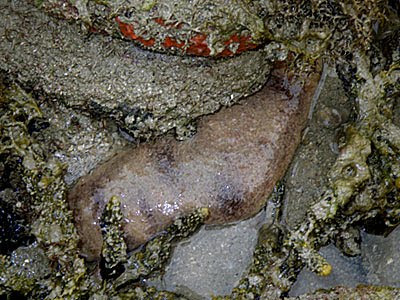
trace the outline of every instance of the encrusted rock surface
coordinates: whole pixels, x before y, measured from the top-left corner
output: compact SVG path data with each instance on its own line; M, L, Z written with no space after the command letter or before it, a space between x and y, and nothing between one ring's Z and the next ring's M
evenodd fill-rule
M169 0L145 1L140 0L118 1L90 1L84 0L72 1L44 0L39 2L33 1L38 7L54 15L68 19L78 20L93 31L107 33L121 38L121 33L127 38L133 40L138 44L147 48L164 52L205 56L231 56L257 47L264 39L264 23L261 16L265 14L265 8L262 1L227 1L223 0L191 1Z
M0 69L10 75L24 86L39 92L49 98L56 98L68 107L90 112L94 116L113 119L122 128L137 138L148 138L175 129L180 138L193 133L193 118L214 112L222 106L230 106L242 97L250 94L261 88L268 76L270 69L270 50L251 51L230 59L211 60L202 58L171 56L144 51L133 46L131 42L116 39L99 34L89 34L77 24L72 24L49 16L24 1L0 0Z

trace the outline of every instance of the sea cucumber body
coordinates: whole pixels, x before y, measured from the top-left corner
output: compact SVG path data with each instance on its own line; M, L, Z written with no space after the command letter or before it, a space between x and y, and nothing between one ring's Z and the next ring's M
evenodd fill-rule
M248 98L241 103L201 119L198 126L198 132L192 139L180 142L168 137L155 142L143 144L119 154L79 181L69 194L69 203L72 208L82 243L82 253L89 260L95 260L100 256L102 241L99 219L106 203L113 195L121 198L121 207L125 217L124 224L125 238L129 249L133 249L161 231L177 217L188 213L199 207L207 207L211 210L207 223L220 224L247 218L258 212L263 206L268 195L277 181L282 177L291 159L300 140L301 132L304 127L313 93L319 77L316 72L300 78L285 75L285 68L278 68L263 90Z

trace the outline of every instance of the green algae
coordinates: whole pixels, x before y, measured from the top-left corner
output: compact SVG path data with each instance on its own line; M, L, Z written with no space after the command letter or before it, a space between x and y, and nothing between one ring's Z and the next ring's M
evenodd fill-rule
M46 257L55 263L57 271L53 276L41 283L44 289L52 290L50 298L54 298L66 296L73 294L79 295L81 287L85 284L84 276L86 268L82 259L78 257L77 247L78 239L72 220L72 216L66 205L65 197L66 187L62 179L63 166L52 159L48 159L46 154L41 151L40 145L36 144L28 133L27 124L34 118L41 118L41 113L33 98L16 85L12 85L9 89L5 90L1 96L2 114L0 119L1 137L2 137L0 150L2 154L14 155L21 158L20 174L32 201L31 207L34 211L35 219L32 225L32 232L38 243L45 251ZM3 256L2 261L4 269L8 272L2 279L1 293L5 293L11 289L26 295L32 290L35 280L13 270L14 265L10 264Z

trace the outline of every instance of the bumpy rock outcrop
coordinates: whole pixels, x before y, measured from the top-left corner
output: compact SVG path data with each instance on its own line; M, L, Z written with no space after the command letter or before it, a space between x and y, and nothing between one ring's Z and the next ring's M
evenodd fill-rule
M35 89L49 98L55 98L68 106L100 117L113 119L122 128L137 138L148 138L175 129L180 137L190 134L191 121L199 116L215 112L222 106L230 106L242 97L250 94L261 88L268 76L270 69L270 60L265 50L247 52L242 55L229 59L212 60L204 58L184 57L159 54L145 51L133 46L131 41L123 41L99 34L88 35L78 24L72 24L47 15L25 1L0 0L0 69L6 72L19 82L22 86Z

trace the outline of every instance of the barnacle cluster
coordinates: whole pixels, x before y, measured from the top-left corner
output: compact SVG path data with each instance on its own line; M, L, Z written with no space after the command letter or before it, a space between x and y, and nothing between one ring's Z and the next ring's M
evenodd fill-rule
M35 89L48 98L56 98L68 108L88 112L92 117L113 121L123 130L137 140L149 139L174 130L178 138L183 139L195 133L194 119L203 115L213 113L224 106L229 106L239 101L241 97L249 95L260 89L265 82L271 69L269 50L248 51L230 59L209 59L202 57L188 57L162 54L143 50L126 41L101 34L89 33L78 24L52 17L35 7L27 1L18 1L2 0L0 4L0 69L26 89ZM68 1L54 1L60 4Z
M182 54L192 54L202 56L230 56L256 47L263 38L264 26L258 1L233 1L227 2L222 0L212 1L203 1L183 2L178 0L168 1L163 0L153 1L138 1L134 0L122 2L118 1L67 1L61 5L59 1L46 0L40 2L40 6L53 14L71 19L78 19L90 28L116 36L120 35L119 30L127 38L131 39L146 47L160 51L165 51Z

